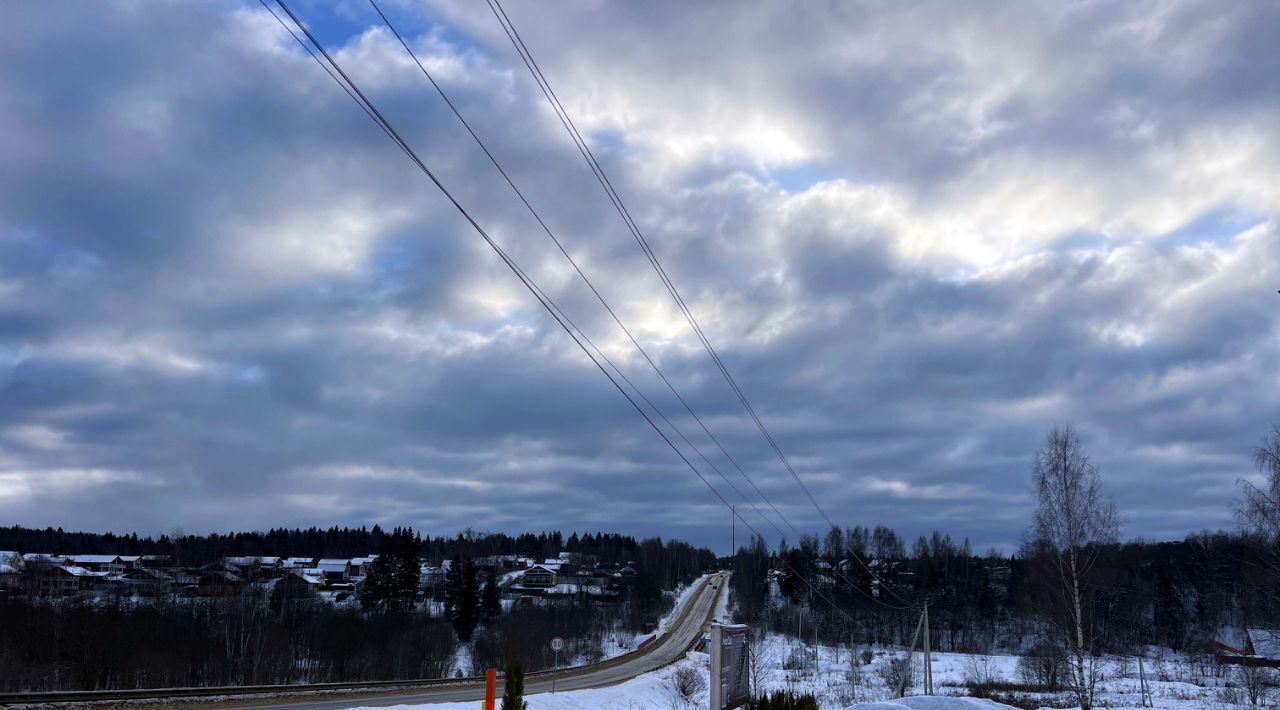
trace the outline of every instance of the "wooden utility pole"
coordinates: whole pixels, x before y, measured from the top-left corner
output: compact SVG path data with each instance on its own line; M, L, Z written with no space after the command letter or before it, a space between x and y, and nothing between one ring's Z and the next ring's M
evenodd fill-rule
M1139 655L1138 662L1140 675L1141 703L1141 707L1154 707L1149 695L1145 672L1143 657Z
M731 545L730 556L736 560L736 506L731 505Z
M926 603L923 608L922 614L923 630L924 678L923 677L924 695L933 695L931 658L930 630L928 616L928 604Z
M920 638L921 632L925 618L922 614L918 623L910 645L906 661L901 670L901 676L897 693L897 697L901 698L904 696L913 658L915 647Z

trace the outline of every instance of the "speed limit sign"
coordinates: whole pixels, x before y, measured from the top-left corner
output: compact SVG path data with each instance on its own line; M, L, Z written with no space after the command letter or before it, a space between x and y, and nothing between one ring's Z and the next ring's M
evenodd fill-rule
M550 644L551 649L556 652L561 652L564 648L564 640L560 637L552 637Z

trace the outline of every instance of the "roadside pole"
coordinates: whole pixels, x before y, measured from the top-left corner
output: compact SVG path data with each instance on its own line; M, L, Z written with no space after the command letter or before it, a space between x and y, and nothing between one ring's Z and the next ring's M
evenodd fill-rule
M928 604L926 603L923 608L923 643L924 665L924 695L933 695L931 657L930 634L928 615Z
M710 661L709 665L710 671L710 692L709 697L711 710L722 710L724 706L723 697L722 660L723 646L723 632L720 625L713 623L710 630Z
M564 642L562 638L558 636L551 638L550 646L554 653L553 669L558 671L558 659L559 653L564 647ZM556 691L556 675L553 673L551 691L554 695Z
M496 710L495 706L496 700L496 681L497 671L494 669L488 669L486 673L486 695L484 705L484 710Z
M916 645L920 638L922 628L924 624L924 616L922 614L912 638L905 664L901 669L901 676L897 695L898 699L904 697L908 680L911 670L911 666Z

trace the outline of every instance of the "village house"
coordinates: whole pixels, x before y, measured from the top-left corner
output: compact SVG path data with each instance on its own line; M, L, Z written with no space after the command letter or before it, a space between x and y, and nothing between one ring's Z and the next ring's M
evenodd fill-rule
M174 581L173 577L159 570L141 566L139 566L123 574L122 583L125 588L139 596L158 596L169 592L172 588Z
M1251 628L1231 635L1227 638L1215 640L1212 644L1216 651L1219 662L1235 665L1256 666L1280 668L1280 629L1267 629Z
M554 587L557 583L557 571L544 564L532 565L523 575L521 587L534 587L547 588Z
M322 573L327 583L344 582L351 578L350 561L346 559L330 558L332 559L319 559L316 564L316 568Z
M378 555L353 558L349 560L348 577L351 579L361 579L367 575L370 567Z
M10 551L0 551L0 590L10 590L17 589L21 583L21 573L24 564L22 557L19 553Z
M126 568L119 555L87 554L85 555L72 555L67 558L70 565L94 572L103 572L109 574L123 574Z
M226 568L237 573L241 578L274 577L279 575L282 564L282 558L274 556L236 556L223 558Z
M154 554L152 555L142 555L139 561L139 566L150 569L164 569L170 566L170 555L164 555Z
M41 596L51 597L70 596L94 590L107 575L106 572L95 571L72 565L57 565L41 571L37 576L37 593Z

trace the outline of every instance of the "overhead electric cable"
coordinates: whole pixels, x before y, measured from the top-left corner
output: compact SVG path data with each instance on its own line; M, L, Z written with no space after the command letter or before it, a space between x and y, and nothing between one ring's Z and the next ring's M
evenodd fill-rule
M651 368L721 452L776 515L798 537L804 536L764 493L697 414L636 338L534 207L472 126L432 75L375 0L368 0L372 7L418 68L546 234ZM581 329L577 328L587 342L654 412L764 520L785 538L783 531L756 507L694 443L599 349ZM837 569L836 574L861 594L874 602L893 608L900 608L868 594Z
M593 355L561 316L559 307L490 236L470 213L426 165L383 115L292 11L283 0L275 1L343 79L339 80L332 72L326 71L333 80L345 89L349 86L348 96L359 103L366 113L430 180L536 299L539 303L637 412L716 497L752 532L763 539L755 528L745 519L736 510L697 468ZM794 569L785 559L781 562L808 586L814 594L828 603L835 610L849 617L848 613L841 609ZM285 29L294 34L281 18L271 13ZM308 52L323 69L325 64L315 54Z
M486 0L491 10L547 100L619 215L691 327L711 359L771 449L819 514L830 528L838 528L818 503L816 498L798 474L726 366L672 280L597 159L548 81L499 0ZM862 560L855 557L860 565L887 590L905 604L911 604L876 575Z
M618 315L524 194L429 71L423 64L394 25L374 0L368 1L414 62L487 157L557 248L655 373L723 454L779 517L797 536L802 535L760 490L692 408Z

